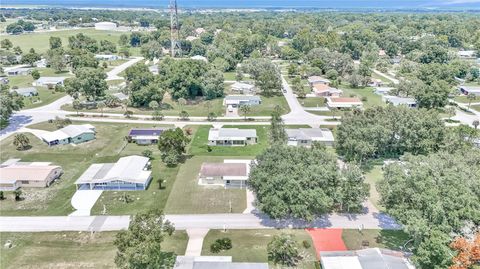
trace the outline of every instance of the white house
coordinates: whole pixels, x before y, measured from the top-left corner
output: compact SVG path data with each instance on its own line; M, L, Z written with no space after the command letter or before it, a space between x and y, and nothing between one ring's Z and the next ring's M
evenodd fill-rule
M251 94L255 92L255 85L250 84L246 83L238 82L236 82L231 85L231 90L240 94Z
M269 267L268 263L260 263L238 262L232 262L232 256L177 256L173 269L268 269Z
M414 98L401 97L395 96L384 95L383 97L382 95L382 100L386 103L391 104L395 106L404 105L408 107L413 108L417 107L417 104Z
M32 72L33 68L25 67L16 67L18 68L13 68L6 70L5 69L5 73L9 76L21 76L28 75Z
M209 130L208 141L208 145L213 146L242 146L249 145L257 143L257 136L256 129L249 129L227 128L212 128Z
M26 97L30 97L39 95L38 94L38 90L33 87L27 87L23 88L11 89L10 92L15 92L19 95Z
M204 163L202 164L198 178L199 178L198 185L210 185L221 186L227 188L246 188L250 170L250 164L253 160L224 160L224 163Z
M248 105L253 106L261 104L261 99L259 96L249 95L229 95L224 98L224 103L222 103L226 106L238 107L242 105Z
M475 58L476 54L477 53L473 50L466 50L462 51L458 51L457 55L461 58Z
M110 54L97 54L96 56L95 54L95 59L105 61L114 61L120 59L120 57L116 55Z
M388 95L390 91L391 91L395 88L389 87L377 87L374 89L374 93L378 95Z
M307 78L308 82L312 87L316 84L323 84L328 85L332 82L331 81L327 79L320 76L311 76Z
M336 97L327 97L327 106L330 108L361 108L363 105L362 101L358 98Z
M284 129L288 137L288 141L287 144L293 146L301 146L310 147L313 142L320 142L324 144L329 146L333 146L334 142L334 138L333 134L329 129L325 128L302 128L298 129Z
M95 139L96 132L94 126L89 124L85 124L81 125L69 125L61 129L51 132L46 132L41 134L41 138L48 146L71 144L69 143L77 144L89 141Z
M63 86L65 81L66 77L40 77L40 78L32 83L33 86L39 86L51 88L55 87L57 85Z
M95 30L115 30L117 28L117 24L112 22L99 22L94 24L95 28Z
M140 190L146 190L152 178L150 167L150 159L146 157L133 155L133 156L122 157L115 163L111 163L93 164L79 177L75 183L78 189L101 190L113 190L117 191Z
M386 249L370 248L366 249L351 251L320 251L319 253L321 268L326 269L400 269L416 269L404 256L403 253Z
M209 60L205 57L200 55L194 55L196 56L192 56L191 59L196 60L203 61L207 63L208 61Z

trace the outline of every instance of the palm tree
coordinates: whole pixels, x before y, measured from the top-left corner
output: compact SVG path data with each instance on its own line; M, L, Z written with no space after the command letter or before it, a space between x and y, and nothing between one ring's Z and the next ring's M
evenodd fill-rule
M99 102L98 101L97 106L101 111L101 117L103 117L103 116L104 109L106 106L105 102L101 101L103 102Z
M247 119L247 114L251 111L251 107L248 105L244 105L246 104L242 105L241 105L239 109L244 115L245 119L246 122Z
M78 112L80 108L81 103L80 102L78 99L75 99L72 104L73 107L76 111L78 116Z
M474 120L472 124L473 125L476 130L480 124L480 121L478 120Z
M472 101L476 99L476 95L472 93L471 93L467 95L467 98L469 102L468 103L468 110L470 110L470 108Z
M29 139L25 134L21 133L17 134L16 134L14 138L13 143L17 150L23 150L29 147L30 146L29 142L30 143Z

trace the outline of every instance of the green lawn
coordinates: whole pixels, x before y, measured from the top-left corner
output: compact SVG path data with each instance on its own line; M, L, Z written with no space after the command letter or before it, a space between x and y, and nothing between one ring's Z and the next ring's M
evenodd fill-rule
M273 236L283 232L293 234L298 242L301 253L304 258L303 260L296 268L314 269L317 262L315 250L309 234L304 230L280 230L270 229L268 230L228 230L225 232L221 230L210 230L204 240L202 251L202 255L209 256L232 256L234 262L268 262L267 247L268 243L273 239ZM217 239L227 237L232 240L232 249L218 253L212 253L210 250L210 245ZM310 243L310 247L306 249L301 242L305 240ZM278 268L271 264L270 264L271 268Z
M199 126L195 133L190 147L189 154L197 156L197 155L204 156L256 156L260 154L263 150L267 148L269 144L268 131L269 127L265 126L251 126L253 125L229 126L227 125L222 127L225 128L255 129L257 129L258 143L254 145L240 146L210 146L211 152L208 151L208 136L209 130L213 126Z
M307 98L297 98L297 99L302 106L307 107L322 107L326 105L326 101L324 97L309 97Z
M245 189L226 189L222 187L206 186L202 186L198 185L198 176L202 163L207 162L223 162L224 159L250 159L246 157L194 157L189 159L181 166L166 205L165 210L166 214L188 214L227 213L242 213L246 207L246 193Z
M62 166L64 173L59 181L47 188L27 188L23 189L25 200L18 202L14 202L12 193L6 193L7 199L0 202L0 215L6 216L11 215L66 215L74 211L69 201L76 190L74 182L92 163L115 162L120 157L135 154L141 154L145 147L134 145L128 145L124 138L130 128L137 127L152 127L152 125L93 123L97 130L97 139L92 141L74 146L68 145L49 147L31 134L27 134L33 147L26 151L17 151L12 144L13 136L3 140L0 144L2 150L1 161L11 158L20 158L25 161L47 161ZM106 192L102 195L101 200L106 205L108 213L132 214L138 212L138 206L145 210L152 208L163 209L170 187L159 191L156 182L157 176L164 176L169 185L175 178L176 168L168 169L161 164L158 158L152 161L154 174L153 183L148 191L131 193L135 201L127 205L119 204L114 193ZM41 123L29 127L34 128L54 130L53 124ZM97 213L103 209L103 203L100 209L98 204L93 210Z
M364 104L365 109L366 108L374 106L384 106L386 105L382 100L381 96L374 93L374 89L370 87L360 88L354 89L352 88L348 85L343 84L339 87L343 92L343 96L347 97L354 96L355 96L361 99L365 97L368 100L364 101L362 100Z
M468 99L466 95L458 95L460 96L455 96L454 100L458 102L468 104L469 102L473 103L478 102L480 102L480 97L476 97L475 99L471 100Z
M376 247L389 249L396 250L400 250L409 239L409 235L400 230L389 230L365 229L361 231L357 229L344 229L342 233L342 237L346 246L350 250L356 250L369 247L373 248ZM363 246L364 241L368 241L368 246Z
M251 107L251 112L247 114L247 117L254 116L271 116L271 115L274 111L276 106L279 106L282 110L282 114L286 114L290 112L290 109L286 100L283 95L279 95L281 96L275 96L269 97L261 96L262 102L260 105ZM244 116L240 111L239 112L240 116Z
M115 268L114 260L116 253L116 248L113 243L115 238L116 232L106 232L96 233L92 236L89 232L51 232L47 233L0 233L0 240L2 243L2 251L0 251L0 268L4 269L13 268ZM173 252L178 255L184 255L188 239L186 232L182 231L177 231L170 237L166 237L162 245L162 250ZM3 243L7 240L11 240L14 246L9 249L3 249Z
M380 196L376 188L376 184L383 178L382 165L374 165L370 170L365 173L365 180L370 186L370 196L369 198L372 203L376 208L380 210L384 210L384 207L379 204Z
M471 109L477 110L476 111L480 112L480 105L473 105L472 104Z
M55 92L54 90L50 90L44 87L37 87L38 94L37 96L29 97L24 97L24 105L23 109L27 109L34 108L47 105L57 100L62 97L66 96L66 93L62 92Z

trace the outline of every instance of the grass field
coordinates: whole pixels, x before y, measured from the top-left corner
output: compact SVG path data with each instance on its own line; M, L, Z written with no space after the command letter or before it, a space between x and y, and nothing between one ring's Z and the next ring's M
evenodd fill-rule
M47 188L27 188L23 189L25 200L18 202L14 202L12 193L6 193L7 199L0 202L0 214L4 216L11 215L67 215L73 211L70 200L76 189L73 183L92 163L115 162L120 157L135 154L141 154L145 147L134 145L128 145L124 138L130 128L137 127L152 127L151 125L94 123L97 130L97 139L92 141L74 146L68 145L49 147L31 134L27 134L33 147L26 151L17 151L12 144L13 136L3 140L0 144L2 150L1 161L11 158L20 158L25 161L46 161L62 166L64 173L59 181ZM152 161L154 178L148 191L131 193L135 201L127 205L118 203L114 193L104 192L101 198L102 205L98 205L93 209L96 213L100 212L106 204L108 214L120 213L125 214L137 213L140 204L143 211L152 208L162 209L170 188L159 190L156 184L156 179L160 176L164 177L170 185L175 178L176 169L163 167L158 158ZM28 127L42 129L54 129L53 125L48 123L41 123Z
M316 261L316 254L310 237L306 231L302 230L275 230L227 230L226 232L218 230L210 230L204 240L202 251L202 255L209 256L232 256L234 262L268 262L267 249L268 243L272 240L274 235L277 235L283 232L293 234L298 242L300 251L304 259L296 268L314 269ZM232 240L232 249L218 253L212 253L210 250L210 245L217 239L227 237ZM304 248L302 243L304 240L310 243L310 248ZM272 263L270 268L277 268Z
M226 189L222 187L204 186L198 185L198 176L202 163L207 162L223 162L224 158L237 159L249 159L245 157L193 157L189 159L181 166L166 205L165 210L166 214L188 214L227 213L242 213L246 207L246 193L245 189ZM231 202L231 211L230 209Z
M354 96L355 96L361 99L366 97L367 101L362 101L365 108L371 107L374 106L384 106L386 105L382 100L381 96L374 93L374 92L373 88L369 87L353 89L349 85L343 84L339 87L343 92L343 96L347 97Z
M244 146L210 146L211 151L209 153L207 144L208 142L208 135L209 131L212 126L199 126L195 133L190 147L189 154L197 156L255 156L259 154L268 147L269 143L268 132L269 127L263 126L250 126L246 125L236 126L229 126L227 125L222 128L256 129L257 131L257 135L258 137L257 144Z
M307 98L297 98L297 99L302 106L305 107L322 107L326 105L326 101L324 97L309 97Z
M33 268L37 269L44 268L115 268L114 260L116 253L116 248L113 243L116 233L114 232L106 232L96 233L92 236L86 232L81 233L77 232L51 232L47 233L0 233L0 240L2 244L7 240L11 240L13 244L13 248L0 250L0 268L4 269L17 268ZM185 253L188 237L185 231L177 231L170 237L166 237L162 245L162 250L181 255Z
M400 230L373 230L365 229L361 231L354 229L344 229L342 234L342 238L347 248L351 250L356 250L369 247L373 248L376 247L389 249L396 250L400 250L409 239L409 235ZM367 247L363 245L364 241L369 243Z
M465 95L458 95L460 96L455 96L454 100L458 102L468 104L469 102L473 103L478 102L480 102L480 97L476 97L475 99L469 100L467 96Z
M37 88L38 94L37 96L29 97L24 97L24 105L23 109L27 109L34 108L47 105L57 100L62 97L66 96L66 93L62 92L56 92L43 87L39 87Z
M380 210L384 210L384 206L383 208L379 203L380 197L380 195L377 190L376 187L377 182L381 180L383 177L382 166L380 165L374 165L370 170L365 173L365 180L370 186L370 196L369 198L372 203L376 208Z
M476 111L480 112L480 105L473 105L472 104L471 109L477 110Z

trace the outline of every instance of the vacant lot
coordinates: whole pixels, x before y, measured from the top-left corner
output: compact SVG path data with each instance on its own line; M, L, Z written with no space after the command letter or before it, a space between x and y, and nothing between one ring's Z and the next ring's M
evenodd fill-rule
M116 248L113 243L116 232L108 232L96 233L92 236L90 233L66 232L57 233L1 233L0 237L2 244L7 240L11 240L13 244L12 249L3 249L0 252L0 268L8 269L11 268L63 268L115 268L114 260L116 253ZM173 252L178 255L184 255L188 238L187 234L183 231L177 231L171 237L167 237L162 245L163 250Z
M245 189L226 189L222 187L206 186L202 186L198 185L198 176L202 163L207 162L223 162L224 158L237 159L249 159L245 157L206 157L193 157L189 159L181 166L166 205L165 210L166 214L185 214L228 213L240 213L244 211L246 207L246 193Z
M316 258L315 250L309 234L303 230L275 230L229 230L226 232L218 230L210 230L204 240L202 252L202 255L213 256L232 256L234 262L268 262L267 249L268 243L272 240L274 235L277 235L283 232L293 234L298 242L301 253L304 258L297 268L315 268ZM232 240L232 249L218 253L212 253L210 250L210 245L217 239L227 237ZM310 246L309 248L304 248L302 241L307 241Z
M73 211L70 200L76 189L73 183L92 163L115 162L120 157L134 154L141 155L146 148L132 144L128 146L124 138L130 128L137 127L154 127L150 125L126 124L106 124L94 123L97 130L97 139L89 142L77 145L64 145L49 147L35 136L28 134L32 148L25 151L17 151L13 145L13 136L3 140L0 144L2 150L1 161L11 158L20 158L25 161L43 161L62 166L64 173L59 181L47 188L27 188L23 189L25 199L15 203L12 193L6 192L7 199L0 202L0 215L67 215ZM154 178L148 191L131 193L135 200L129 204L120 204L114 193L104 192L100 200L102 204L94 206L94 213L102 212L104 203L109 214L120 213L131 214L138 211L140 205L143 211L152 208L163 208L169 191L168 184L172 184L176 173L176 168L166 168L161 164L156 151L157 158L152 161L153 165ZM29 127L47 130L56 129L53 124L41 123ZM167 182L167 188L159 190L156 181L161 175Z
M408 235L402 231L398 230L364 230L360 231L356 229L344 229L342 235L344 242L348 249L352 250L356 250L364 248L372 247L376 247L389 249L396 250L401 250L401 249L409 239Z
M365 173L365 182L369 184L370 186L370 195L369 199L376 208L380 210L384 210L384 207L379 204L380 196L376 188L376 184L383 178L382 165L375 165Z
M353 96L362 99L363 105L366 108L374 106L384 106L386 105L382 100L381 96L374 93L374 89L370 87L360 88L351 88L349 85L343 84L339 87L343 92L343 96L348 97Z
M259 154L268 147L269 143L268 132L269 127L265 126L250 126L246 125L238 126L229 126L227 125L222 127L224 128L257 129L258 143L254 145L240 146L212 146L208 147L208 135L209 131L212 126L200 126L195 133L191 144L189 153L193 155L212 156L255 156Z
M306 98L297 98L300 104L305 107L322 107L326 105L326 99L323 97L310 97Z

